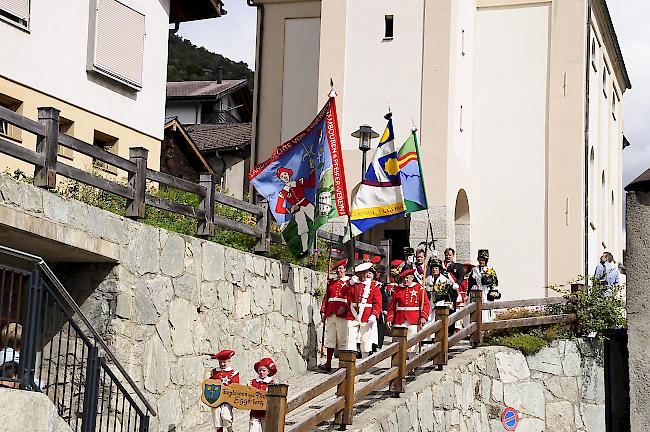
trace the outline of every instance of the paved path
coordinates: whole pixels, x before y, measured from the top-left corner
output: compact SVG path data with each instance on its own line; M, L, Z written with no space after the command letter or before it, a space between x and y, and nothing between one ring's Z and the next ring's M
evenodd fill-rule
M337 389L333 388L303 406L295 410L288 415L286 425L288 429L297 422L311 417L321 408L333 400ZM324 380L328 375L318 371L308 371L303 374L288 380L289 390L288 398ZM370 409L380 401L390 396L387 388L370 394L360 403L355 406L355 416ZM357 376L355 388L364 384L390 367L390 358L385 360L365 373ZM234 432L248 432L248 412L235 410ZM314 430L320 432L337 430L337 426L332 418L322 423ZM451 348L449 354L450 358L459 353L469 349L469 344L464 340L457 346ZM414 374L407 377L407 384L423 373L431 370L432 366L417 369ZM338 365L336 358L333 363L333 372ZM387 338L386 346L390 344L390 338Z

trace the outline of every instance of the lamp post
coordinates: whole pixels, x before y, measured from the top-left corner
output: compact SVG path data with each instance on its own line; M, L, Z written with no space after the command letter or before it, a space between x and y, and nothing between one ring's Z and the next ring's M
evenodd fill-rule
M379 134L372 130L371 126L365 125L361 125L359 129L351 134L353 138L354 137L359 139L359 150L363 151L362 162L362 172L361 177L364 178L367 166L366 154L371 148L371 140L379 137Z

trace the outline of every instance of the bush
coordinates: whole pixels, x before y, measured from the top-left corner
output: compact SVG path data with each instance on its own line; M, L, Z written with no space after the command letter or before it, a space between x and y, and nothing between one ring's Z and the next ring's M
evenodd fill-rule
M519 333L517 334L496 339L492 345L500 345L509 347L520 351L525 355L530 355L535 354L547 345L547 340L536 335L532 334Z

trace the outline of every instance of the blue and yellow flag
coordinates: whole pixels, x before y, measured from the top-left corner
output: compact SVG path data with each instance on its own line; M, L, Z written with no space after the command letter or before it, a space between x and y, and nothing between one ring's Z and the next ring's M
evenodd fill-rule
M390 220L405 213L397 151L395 150L394 135L391 114L387 114L388 123L372 161L366 172L363 180L353 195L350 213L350 220L352 227L352 235L355 236L368 230L376 225Z

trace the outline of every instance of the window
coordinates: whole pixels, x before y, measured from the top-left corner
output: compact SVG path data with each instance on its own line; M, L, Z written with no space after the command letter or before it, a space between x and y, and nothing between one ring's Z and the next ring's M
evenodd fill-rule
M462 133L464 129L463 126L463 107L462 105L460 106L459 119L460 126L459 129L461 133Z
M72 136L74 128L74 122L66 118L59 116L59 135L65 134L66 135ZM74 157L72 149L59 145L57 151L58 155L64 158L72 160L74 159Z
M612 115L614 120L618 119L617 118L616 114L617 104L620 100L617 90L614 87L612 94Z
M466 52L465 47L465 30L463 29L461 29L461 52L462 56L465 56Z
M603 93L606 99L608 97L607 94L607 89L608 77L610 73L610 71L605 59L603 57L603 78L602 76L603 84Z
M392 15L385 15L385 30L384 39L393 39L394 35L394 16Z
M8 137L15 140L20 141L22 137L22 133L21 129L15 126L10 124L2 119L0 119L0 136ZM16 99L4 94L0 94L0 106L1 106L15 112L20 113L22 105L22 101Z
M597 62L596 43L596 38L592 38L591 51L591 60L592 66L595 72L597 72Z
M117 155L117 150L118 138L112 136L102 132L95 130L94 132L93 145L100 147L104 150ZM116 175L117 173L117 168L112 165L107 164L101 161L94 159L92 165L102 171L104 171Z
M94 55L88 69L98 72L122 83L136 90L140 90L142 86L143 63L145 32L145 15L126 5L126 0L95 0L97 7L91 9L94 33L91 37L91 43L94 48Z
M20 27L27 29L29 25L30 0L0 0L0 18Z

